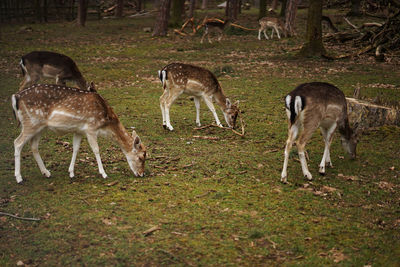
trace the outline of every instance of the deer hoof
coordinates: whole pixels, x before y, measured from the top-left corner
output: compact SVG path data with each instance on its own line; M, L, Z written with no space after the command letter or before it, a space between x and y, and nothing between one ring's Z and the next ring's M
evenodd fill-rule
M308 180L312 180L312 176L310 172L308 172L304 174L304 178L305 176Z
M47 177L47 178L51 176L51 174L48 170L44 170L42 174Z

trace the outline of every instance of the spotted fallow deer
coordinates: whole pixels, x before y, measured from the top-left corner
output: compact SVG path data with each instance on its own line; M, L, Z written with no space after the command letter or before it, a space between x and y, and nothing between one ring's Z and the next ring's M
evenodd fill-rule
M326 164L332 167L329 148L332 141L334 131L337 127L340 134L343 147L351 156L354 160L356 154L357 136L349 126L346 100L343 92L333 85L327 83L317 82L300 84L285 97L286 110L288 119L288 137L286 144L284 155L285 156L281 178L282 183L287 183L287 168L290 150L298 135L297 147L303 173L305 177L311 180L312 176L308 169L305 154L305 146L316 129L320 127L325 143L325 147L322 159L319 168L319 174L325 174L325 168Z
M65 85L67 81L74 81L81 90L86 90L87 86L86 81L79 70L75 62L69 57L65 55L53 52L45 51L33 51L21 57L20 64L21 69L24 79L21 83L19 90L22 90L27 87L38 82L43 77L56 79L56 83L60 85Z
M50 129L57 133L73 133L73 153L71 162L69 168L69 176L74 178L74 166L82 137L86 136L89 144L95 155L100 173L104 178L108 178L101 161L97 139L99 135L107 136L118 143L126 157L130 168L136 176L143 176L146 156L146 150L135 130L130 135L121 123L111 107L107 103L95 90L90 91L54 85L45 85L37 84L12 95L12 106L16 116L22 127L21 133L14 142L15 152L15 175L17 183L23 182L20 170L21 151L24 145L30 140L33 155L43 175L50 177L50 172L46 169L38 151L38 146L41 134L46 129Z
M239 110L237 104L238 102L232 104L230 100L226 97L217 79L213 73L206 69L196 66L180 63L171 63L158 72L164 91L160 99L160 105L162 113L163 123L163 127L172 131L173 129L170 120L169 110L174 101L183 93L193 96L196 109L196 124L201 127L200 118L200 101L202 98L212 113L218 126L222 126L214 107L213 100L214 99L221 109L224 115L225 120L229 127L234 128L235 126Z
M268 28L272 28L271 37L272 40L274 32L275 31L279 39L281 39L279 31L279 28L283 31L285 36L286 36L284 28L284 23L280 18L272 17L264 17L259 20L260 29L259 27L258 39L261 40L261 33L262 31L266 39L270 39L269 38L266 32Z

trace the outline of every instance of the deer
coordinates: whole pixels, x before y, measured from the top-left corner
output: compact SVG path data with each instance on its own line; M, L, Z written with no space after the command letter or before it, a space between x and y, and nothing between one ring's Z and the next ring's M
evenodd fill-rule
M203 24L205 28L204 32L200 41L202 44L204 39L207 35L208 41L211 45L212 42L210 38L210 33L212 32L216 32L219 34L218 41L221 41L223 34L224 28L228 25L230 24L229 20L221 21L223 20L215 19L204 19Z
M228 127L233 128L235 127L237 117L239 112L238 105L239 102L232 103L225 95L215 75L210 71L204 68L188 64L178 63L172 63L157 71L164 91L160 98L160 106L162 114L163 124L164 129L167 129L171 131L174 129L170 122L170 116L169 114L170 108L174 101L183 93L193 96L196 109L196 122L197 126L201 127L200 116L200 100L203 99L209 109L213 114L216 124L222 128L222 125L215 110L213 103L213 98L216 102L216 103L221 109Z
M264 17L259 20L260 29L259 27L258 38L260 41L261 39L261 32L263 32L266 39L268 40L269 38L266 32L268 28L272 28L271 37L272 40L274 32L275 31L279 39L281 39L280 34L278 28L280 28L285 34L286 37L286 32L284 27L284 23L280 18L274 17Z
M20 64L22 74L24 78L20 85L19 92L25 88L38 82L42 77L52 78L56 78L56 84L62 85L66 85L66 81L74 81L81 90L87 90L87 85L86 81L79 70L75 62L69 57L65 55L53 52L45 51L33 51L21 57Z
M281 177L281 182L287 183L287 170L289 154L294 141L298 138L296 143L303 174L307 179L312 180L312 176L308 169L305 154L305 146L317 128L320 127L321 132L324 139L325 145L324 151L321 162L319 165L319 174L325 175L325 169L326 165L332 167L332 163L330 155L330 147L333 137L334 131L338 128L341 138L343 148L350 155L352 159L356 159L357 134L350 128L347 111L347 103L344 93L334 85L328 83L318 82L305 83L298 86L285 97L285 104L288 121L288 137L286 143L284 154L284 162Z
M17 93L12 95L12 105L16 118L20 124L22 129L20 135L14 140L15 158L15 175L18 185L23 181L20 170L21 152L26 143L30 142L32 152L42 174L47 177L50 177L50 173L46 168L40 155L38 149L41 134L47 129L51 130L59 134L73 133L73 152L71 161L68 169L70 178L74 178L74 167L77 155L81 142L83 136L86 136L89 144L95 156L99 171L103 178L107 178L107 175L103 167L99 151L99 146L97 140L98 136L104 136L116 141L127 159L130 168L135 176L143 177L146 155L146 148L142 143L140 138L134 130L130 135L122 124L113 110L106 101L94 90L90 91L58 85L35 84Z

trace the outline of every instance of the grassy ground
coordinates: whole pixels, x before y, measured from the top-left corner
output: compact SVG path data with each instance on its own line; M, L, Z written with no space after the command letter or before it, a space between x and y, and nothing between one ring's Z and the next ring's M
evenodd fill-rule
M287 127L283 97L299 83L313 81L326 81L335 84L350 97L354 88L359 85L365 97L372 98L381 93L388 100L399 100L400 69L396 63L377 63L367 55L359 59L334 62L316 59L301 60L294 57L301 44L301 38L266 41L257 41L255 31L249 34L238 31L229 32L221 43L199 45L200 36L186 39L172 35L166 38L152 38L150 33L143 32L141 28L153 25L153 18L127 19L118 20L90 21L83 30L70 23L59 23L23 25L2 25L0 49L0 142L0 211L31 217L41 218L41 222L28 222L0 216L0 266L11 266L20 261L28 265L108 265L245 265L325 266L330 265L359 266L400 266L400 180L400 129L387 126L363 134L358 147L358 158L352 162L344 152L336 135L331 151L334 167L323 177L318 175L318 165L324 149L321 134L316 132L308 146L310 172L315 176L313 182L307 182L302 175L296 152L291 155L288 172L289 185L279 183ZM109 178L105 181L98 173L94 157L85 140L79 153L74 180L70 181L67 170L72 152L72 136L44 135L39 148L45 163L52 174L51 178L43 178L27 146L23 151L22 172L25 184L17 186L14 176L13 141L20 131L12 115L10 97L22 79L18 65L20 56L32 50L52 50L67 54L75 60L87 79L96 82L99 91L114 109L126 127L134 126L148 148L148 158L145 178L134 177L118 147L104 138L100 143L102 158ZM156 73L163 65L174 61L193 63L220 73L219 79L227 95L233 100L239 100L246 124L246 137L242 138L228 131L214 128L195 131L195 110L193 102L182 96L171 109L171 119L175 132L166 132L162 127L158 99L162 92ZM241 17L241 23L256 28L256 17L248 14ZM212 115L202 103L202 121L204 125L213 122ZM194 139L194 135L219 137L217 141ZM147 236L142 233L157 225L158 230ZM300 26L304 21L305 15L302 10L299 14ZM331 50L342 53L333 46L326 44ZM221 68L230 70L228 74L220 72Z

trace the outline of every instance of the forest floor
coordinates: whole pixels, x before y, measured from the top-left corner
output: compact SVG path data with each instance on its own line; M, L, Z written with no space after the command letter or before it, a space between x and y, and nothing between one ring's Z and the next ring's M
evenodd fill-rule
M40 222L24 221L0 215L0 265L59 266L73 265L96 266L134 265L139 266L175 265L306 266L400 266L400 129L392 126L371 129L360 137L356 160L350 160L342 149L337 133L331 148L333 164L325 176L318 175L318 165L323 153L323 140L318 130L308 144L309 168L315 179L311 182L303 178L295 147L292 152L288 170L288 184L281 184L280 179L287 128L284 97L300 83L315 81L329 82L341 88L348 97L358 85L364 98L373 99L377 96L392 102L400 99L400 70L398 62L376 62L370 53L361 57L336 61L315 58L299 59L295 54L301 49L305 11L299 11L298 37L258 41L256 32L230 30L220 42L200 44L200 34L193 37L180 37L172 33L166 38L154 38L142 28L153 26L154 17L146 17L88 21L86 28L78 28L72 23L2 25L0 48L0 211L27 217L41 218ZM120 150L111 140L100 139L101 156L109 178L103 179L98 173L94 156L84 139L78 158L74 178L71 182L68 173L69 160L72 154L72 135L58 136L50 132L43 135L40 146L41 155L52 175L49 179L42 176L27 145L23 151L22 167L23 185L17 185L14 175L13 141L21 132L12 114L10 96L17 90L22 77L18 64L21 56L33 50L50 50L66 54L75 60L87 80L94 81L99 92L115 110L125 127L134 127L148 150L145 178L135 178ZM176 61L204 66L216 73L226 95L234 101L239 100L246 132L243 138L230 131L217 128L195 130L195 106L188 97L181 96L171 108L172 133L163 129L158 100L163 91L156 72L167 64ZM254 9L241 15L238 24L252 28L258 27ZM212 114L202 102L202 125L213 123ZM325 44L331 53L343 54L345 46ZM198 139L193 136L212 136L216 140ZM152 227L156 230L149 234L143 233ZM222 114L218 111L221 121L225 124ZM216 10L221 18L224 14Z

